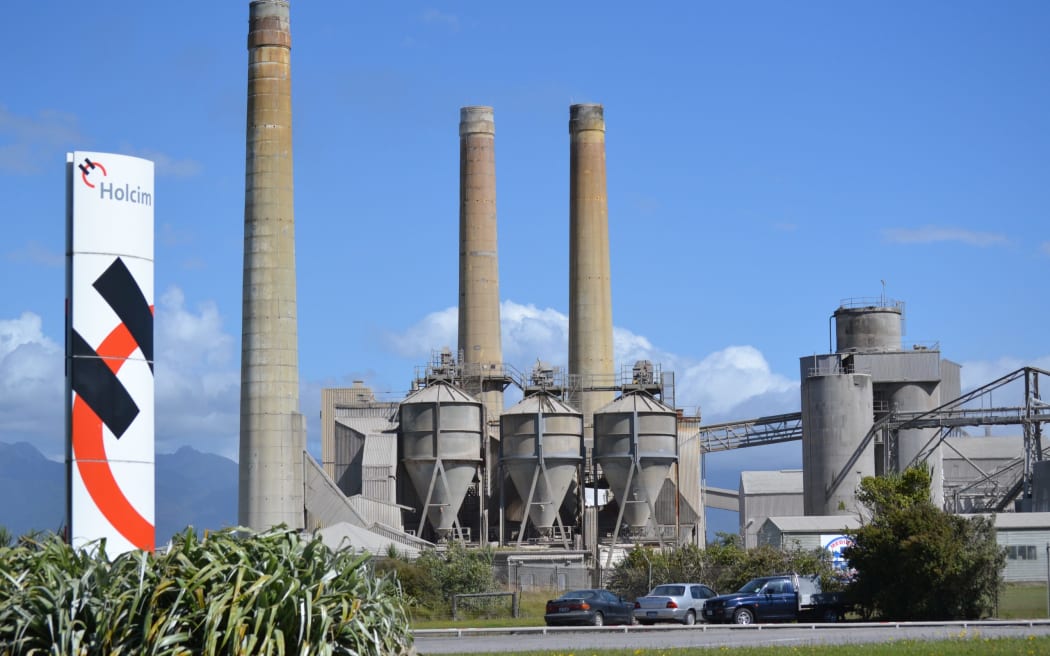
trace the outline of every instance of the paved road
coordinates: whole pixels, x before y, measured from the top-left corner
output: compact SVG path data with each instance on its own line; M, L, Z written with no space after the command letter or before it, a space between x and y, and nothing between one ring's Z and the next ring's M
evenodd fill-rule
M838 644L888 642L899 640L939 640L951 638L978 638L1050 636L1050 620L1016 621L909 623L780 624L776 625L726 626L698 625L691 627L668 626L640 627L603 627L431 630L415 632L415 644L418 654L479 653L544 650L576 652L592 649L649 649L694 647Z

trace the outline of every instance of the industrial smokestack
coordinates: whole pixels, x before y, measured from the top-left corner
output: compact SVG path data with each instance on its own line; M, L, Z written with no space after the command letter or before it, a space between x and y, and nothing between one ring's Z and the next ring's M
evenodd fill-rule
M289 3L285 0L255 0L250 3L246 163L239 485L239 523L259 531L281 523L296 529L304 527L303 453L305 446L305 420L299 412L299 399L291 116Z
M570 106L570 231L569 374L576 379L581 387L612 387L615 383L613 347L605 154L605 126L602 106L598 104L578 104ZM592 437L593 413L614 399L613 390L579 393L577 404L584 418L585 434Z
M503 389L497 245L497 228L493 108L483 106L471 106L460 109L460 241L459 316L458 339L467 391L479 396L484 405L488 421L498 420L503 408Z

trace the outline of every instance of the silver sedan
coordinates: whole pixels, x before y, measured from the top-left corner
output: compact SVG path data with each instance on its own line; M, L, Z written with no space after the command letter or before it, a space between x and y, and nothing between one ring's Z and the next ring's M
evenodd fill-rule
M716 595L715 591L705 585L697 583L671 583L656 586L648 595L638 598L634 605L634 618L640 624L646 625L658 622L679 622L690 626L703 617L702 612L705 600Z

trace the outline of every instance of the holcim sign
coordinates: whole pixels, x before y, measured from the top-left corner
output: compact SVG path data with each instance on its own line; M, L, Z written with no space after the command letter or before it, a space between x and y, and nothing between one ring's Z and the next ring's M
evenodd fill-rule
M77 547L105 537L108 555L136 549L153 550L155 542L154 517L154 426L153 329L154 163L134 157L106 153L76 152L67 155L67 302L66 337L68 518L71 542Z

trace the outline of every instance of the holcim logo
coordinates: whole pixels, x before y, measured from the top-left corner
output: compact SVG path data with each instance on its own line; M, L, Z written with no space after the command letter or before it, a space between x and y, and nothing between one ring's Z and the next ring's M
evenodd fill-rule
M132 190L129 184L124 184L122 188L119 184L109 183L98 180L99 199L152 206L152 193L144 191L139 186ZM100 171L103 178L108 177L108 173L102 163L85 158L84 163L79 165L83 184L92 189L96 188L89 178L96 170ZM93 177L98 178L95 174Z

